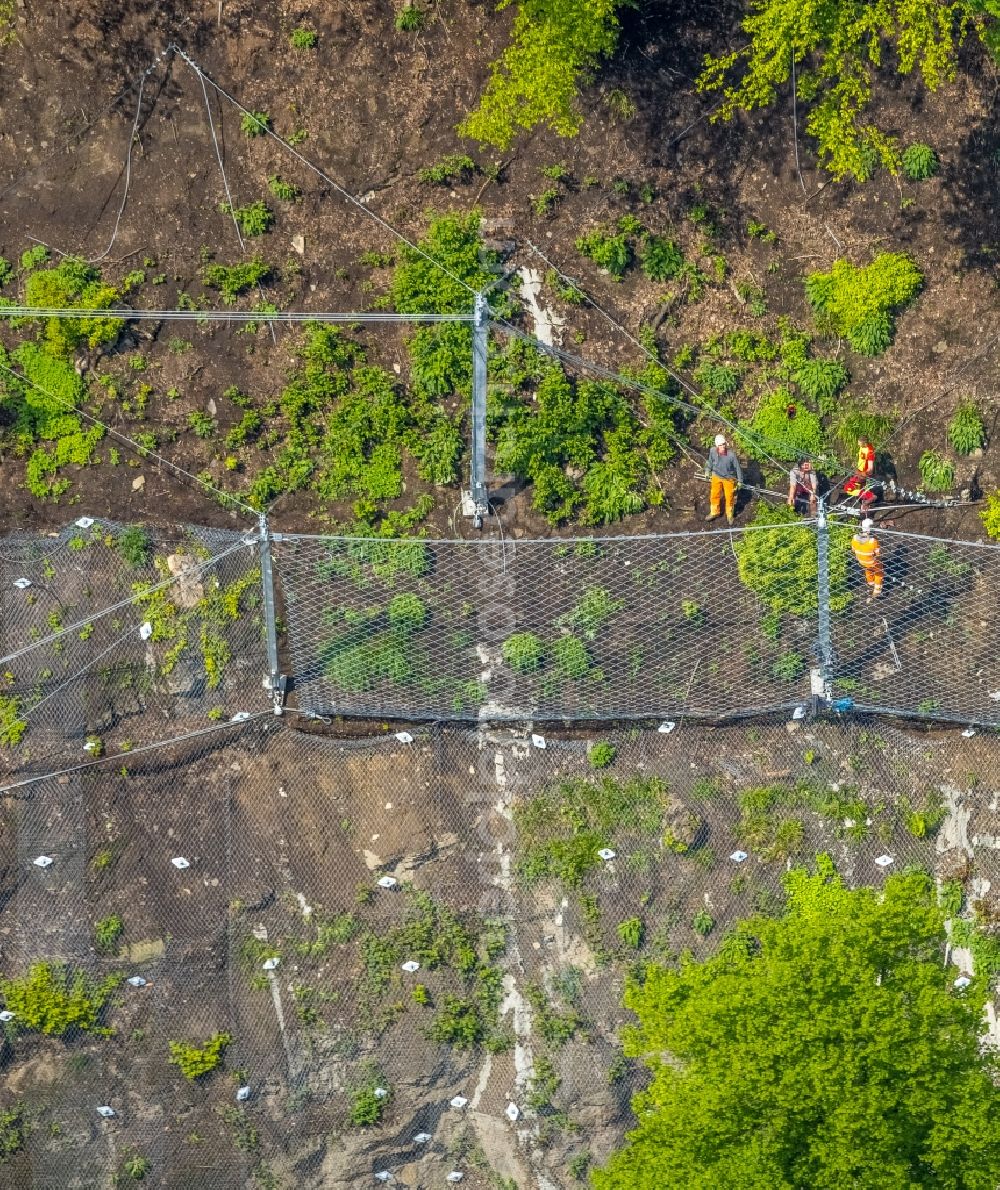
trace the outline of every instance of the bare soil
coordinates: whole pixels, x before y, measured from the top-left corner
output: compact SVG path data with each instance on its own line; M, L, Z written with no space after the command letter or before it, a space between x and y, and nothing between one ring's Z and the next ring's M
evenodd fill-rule
M810 326L800 278L842 256L864 264L879 250L909 250L928 277L923 295L899 320L896 344L874 362L846 353L853 393L902 415L885 458L905 489L918 487L917 461L925 448L944 449L943 427L960 398L975 397L993 434L998 413L993 382L1000 344L996 334L995 69L968 48L961 84L929 96L911 80L887 80L873 115L904 142L931 139L944 164L939 177L914 185L883 174L864 186L829 183L811 167L810 145L799 136L800 185L790 113L780 109L726 126L705 119L712 106L691 85L703 53L726 36L736 13L699 4L627 14L623 44L598 85L584 95L585 128L575 141L540 131L523 138L506 156L497 182L479 175L450 189L421 183L416 173L448 152L469 151L485 166L491 159L458 139L453 128L473 101L507 24L480 6L440 3L419 35L394 30L389 3L349 3L326 9L277 8L264 12L236 3L178 8L78 3L67 11L30 13L18 21L18 42L4 51L0 251L14 260L34 237L58 250L96 258L108 248L123 190L123 163L135 109L135 80L173 40L248 108L269 111L280 134L309 131L299 150L376 213L416 238L428 209L481 210L515 246L512 262L548 270L537 251L580 282L630 332L652 320L666 355L742 324L772 330L779 315ZM198 78L176 57L147 80L126 210L102 265L114 279L154 258L142 303L171 307L180 293L196 293L203 247L225 262L240 258L232 222L217 206L225 197ZM259 451L245 453L236 476L224 472L220 439L240 415L220 394L233 383L264 399L280 391L296 341L287 328L249 336L219 325L140 324L115 359L90 362L102 372L129 378L129 348L148 359L147 370L130 377L155 389L142 420L108 401L101 413L125 433L162 430L168 456L191 473L207 470L219 486L235 490L266 463ZM209 89L214 124L235 203L266 196L266 178L276 173L303 188L301 202L278 204L276 228L256 243L283 275L273 294L284 308L364 310L385 279L358 261L363 251L393 252L393 237L266 137L248 140L239 132L239 112ZM661 306L662 290L635 270L619 285L600 275L573 247L579 233L631 211L654 231L675 234L689 251L700 237L685 215L699 201L714 211L729 277L692 305ZM75 507L117 519L232 524L234 516L146 459L81 470L69 496ZM704 514L705 490L682 455L662 476L665 504L624 524L629 531L681 529ZM600 364L640 363L636 349L598 310L567 308L564 346ZM37 504L23 490L20 463L7 457L2 526L52 526L64 520L63 508ZM981 537L974 504L946 510L900 509L891 518L901 527L956 537ZM526 491L495 476L495 505L510 536L550 535ZM280 501L273 520L277 528L304 529L350 518L350 510L301 493ZM955 491L975 498L998 484L994 451L958 462ZM363 336L376 360L407 370L402 336L386 327ZM550 183L541 168L562 162L571 174L552 213L537 216L532 202ZM443 492L428 524L433 533L469 532L454 514L458 493ZM202 442L187 427L188 413L215 408L220 437ZM753 321L735 287L748 281L765 290L768 315ZM320 34L315 51L295 51L287 36L300 23ZM636 116L617 120L607 99L617 89L636 102ZM752 217L778 234L776 247L749 238L744 229ZM409 474L404 505L425 487ZM150 480L138 493L131 484L140 472ZM291 243L300 234L306 246L299 257Z

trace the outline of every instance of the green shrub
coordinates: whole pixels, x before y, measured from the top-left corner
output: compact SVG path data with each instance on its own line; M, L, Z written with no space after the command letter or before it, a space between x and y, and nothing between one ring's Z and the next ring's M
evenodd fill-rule
M197 410L189 413L187 420L189 428L201 439L206 439L212 437L216 430L215 420L205 412Z
M792 371L791 378L805 395L824 411L823 406L832 401L848 383L849 375L847 369L837 360L806 359Z
M246 112L241 119L241 130L246 137L253 138L261 136L272 129L272 123L270 115L265 111Z
M268 180L268 185L271 192L279 201L296 202L301 195L301 190L293 184L284 180L278 175L272 175Z
M118 942L124 930L124 922L118 914L113 914L96 922L94 929L95 944L97 949L105 953L114 953L117 949Z
M504 662L519 673L527 673L539 669L544 658L544 648L539 636L529 632L520 632L512 635L503 642L501 650Z
M858 439L862 439L872 443L877 450L887 439L895 426L895 419L893 415L874 411L862 404L849 404L843 406L838 413L834 422L833 430L845 453L850 458L852 466L856 456Z
M395 26L397 30L405 32L417 32L424 27L426 20L426 14L413 3L407 2L397 13L395 19Z
M465 313L469 307L468 287L478 292L497 278L491 270L496 255L484 247L480 233L480 220L477 211L466 215L447 215L433 218L426 234L418 243L419 251L402 246L388 295L393 307L400 313ZM455 393L465 396L472 394L471 333L467 325L449 324L435 327L422 327L410 336L408 343L411 360L411 380L419 396L433 399ZM503 297L494 292L491 301L502 303ZM447 275L431 261L438 261L452 276Z
M637 950L641 948L644 932L643 922L637 917L620 922L617 928L617 933L623 944Z
M703 359L693 373L693 378L702 388L703 396L724 397L732 396L738 391L741 381L741 374L738 368L718 362L712 359Z
M25 282L24 305L50 309L106 309L120 301L120 291L103 280L100 270L75 257L64 257L56 267L32 272ZM92 349L116 343L124 326L123 320L110 318L54 319L44 320L43 340L49 353L68 361L83 344Z
M88 1031L97 1028L101 1012L122 977L115 974L99 981L92 980L82 971L72 971L64 965L48 962L40 962L32 965L24 977L0 981L0 990L8 1010L14 1012L19 1026L46 1034L59 1036L79 1030Z
M432 1040L451 1045L458 1049L472 1049L480 1044L485 1035L485 1025L475 1000L460 997L446 992L440 1002L440 1006L430 1027L429 1034Z
M293 48L302 50L306 50L315 48L318 42L318 35L314 30L302 27L299 27L294 30L290 36L290 43Z
M958 454L967 455L984 446L986 441L985 426L979 411L972 401L966 400L959 405L947 428L947 437L950 444Z
M751 455L764 462L770 461L771 456L787 462L793 462L805 456L816 459L826 453L826 435L818 414L796 402L790 390L779 386L763 396L753 417L749 423L749 432L741 430L736 433L737 442Z
M996 490L988 495L986 499L986 505L980 512L980 516L988 536L994 539L1000 539L1000 490Z
M598 228L577 239L576 244L577 250L590 259L600 268L607 270L615 280L621 280L633 261L633 250L628 237L623 231L615 232L606 228Z
M576 679L584 677L589 671L591 662L586 646L579 638L573 635L563 635L558 638L551 651L554 668L559 675L567 678Z
M611 743L604 741L599 741L590 748L588 755L589 762L592 768L600 770L610 766L617 757L617 750Z
M223 1051L233 1040L229 1033L215 1033L201 1048L184 1042L169 1041L169 1049L171 1054L170 1063L177 1066L185 1078L193 1081L211 1072L220 1064Z
M921 143L916 143L907 147L902 153L901 162L904 175L911 181L918 181L927 179L937 174L940 168L940 161L935 151L931 146Z
M793 652L786 652L777 659L772 666L772 675L779 680L792 681L798 678L805 672L806 666L805 660L800 654Z
M558 618L558 624L579 629L588 640L594 640L600 630L611 618L625 607L625 600L615 599L607 589L597 586L586 587L583 593L571 611Z
M760 597L772 612L811 616L816 615L818 566L815 536L809 528L798 526L796 513L785 505L758 504L752 521L753 531L740 535L734 543L740 580ZM851 600L847 584L851 529L842 526L832 526L829 552L831 605L834 611L844 610Z
M575 106L578 83L587 78L601 58L611 53L617 43L619 27L616 12L622 0L521 0L514 22L511 44L495 64L478 109L469 115L459 129L461 134L506 150L520 129L529 130L543 123L561 136L575 136L583 120Z
M587 873L602 863L597 850L614 844L618 834L656 835L660 830L667 797L666 785L659 778L635 778L622 783L606 776L595 780L566 780L550 785L514 807L514 818L518 841L517 872L528 885L548 880L556 880L571 888L579 887Z
M7 747L14 747L19 743L27 729L27 722L20 717L21 705L21 700L14 696L0 695L0 743Z
M418 171L418 179L422 182L430 184L443 185L470 180L477 168L473 159L467 155L461 154L449 154L432 166L423 168Z
M923 488L929 492L938 492L950 490L953 486L955 477L954 466L951 461L934 451L928 450L922 454L918 463Z
M206 286L219 290L225 305L233 305L241 294L267 280L272 274L272 267L256 255L249 261L230 266L216 264L206 266L202 271L202 280Z
M20 265L22 272L28 272L38 267L49 260L50 255L49 250L45 245L37 244L31 248L26 250L20 257Z
M692 921L692 927L700 936L706 936L711 933L715 925L715 921L710 912L706 909L702 909L695 914Z
M262 235L269 231L274 221L274 214L263 200L257 200L253 203L240 207L233 208L226 206L226 211L232 215L244 236L252 238Z
M830 271L810 274L805 280L806 294L822 332L845 337L859 354L875 356L885 351L892 341L895 314L911 302L922 286L923 275L910 258L903 254L880 254L866 267L858 268L843 260L836 261Z
M684 255L675 242L665 237L648 234L640 240L639 256L642 269L647 278L655 282L665 282L678 276L684 264Z
M2 256L0 256L0 288L6 285L15 275L15 271L12 265Z
M348 1113L350 1123L357 1127L369 1127L379 1124L391 1097L391 1089L380 1067L372 1061L366 1061L361 1064L349 1080L347 1090L349 1108ZM381 1095L375 1093L380 1089L388 1093Z
M400 627L408 631L417 631L424 627L428 617L428 611L425 602L413 593L404 593L394 596L390 601L387 612L389 621L392 625Z
M133 569L140 569L148 563L152 552L153 546L152 540L147 530L140 526L133 525L125 528L115 540L115 547L117 551L127 564Z
M19 1103L8 1109L0 1111L0 1164L23 1148L26 1132L26 1125L23 1106Z

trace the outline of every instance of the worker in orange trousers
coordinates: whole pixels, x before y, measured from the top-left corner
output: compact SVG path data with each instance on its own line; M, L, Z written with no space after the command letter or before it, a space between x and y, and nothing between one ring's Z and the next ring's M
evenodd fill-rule
M854 555L862 569L869 590L868 603L881 596L884 579L884 572L881 560L879 543L873 532L873 521L869 518L864 518L861 522L859 531L853 535L851 544Z
M711 480L710 495L710 512L706 520L711 521L720 517L723 496L725 500L727 522L732 525L734 521L736 489L743 479L741 466L735 452L729 448L725 435L720 433L716 435L706 463L705 476Z

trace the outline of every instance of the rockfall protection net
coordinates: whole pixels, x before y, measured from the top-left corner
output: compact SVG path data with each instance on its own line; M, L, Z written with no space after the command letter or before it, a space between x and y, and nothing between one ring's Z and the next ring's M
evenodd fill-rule
M1000 661L990 643L998 628L1000 548L879 530L884 580L881 596L868 603L869 587L850 550L851 527L833 524L828 532L831 666L822 670L816 524L805 523L765 528L633 538L445 542L278 536L273 558L283 594L295 698L301 709L324 715L487 720L721 717L773 713L825 695L844 711L859 708L988 725L1000 723Z
M629 1102L647 1074L621 1051L623 981L636 959L669 960L684 950L707 956L735 919L781 910L786 865L828 850L850 882L874 884L914 862L932 868L941 845L912 816L953 805L967 814L970 845L990 826L988 803L998 778L988 739L957 740L970 775L953 784L950 758L900 732L827 722L744 726L615 731L598 737L531 737L512 727L429 726L408 734L349 739L270 718L136 758L124 771L116 760L15 790L2 807L0 886L8 929L0 956L2 979L22 979L36 963L66 964L93 988L113 978L95 1027L47 1037L17 1019L6 1024L7 1086L30 1113L21 1148L0 1172L15 1186L102 1186L136 1154L149 1161L153 1185L355 1187L387 1169L400 1186L438 1185L452 1169L480 1190L496 1185L490 1167L525 1184L532 1170L563 1181L570 1162L586 1150L601 1161L630 1123ZM231 1037L217 1069L189 1080L174 1063L171 1042L199 1048L219 1033ZM981 861L960 849L947 855L987 878L996 854L984 848ZM567 865L565 842L586 838Z
M261 678L265 669L260 566L257 537L191 527L168 533L83 518L84 527L77 523L48 538L24 534L0 540L0 727L21 722L14 747L9 734L0 746L0 771L47 772L107 753L125 753L262 708Z

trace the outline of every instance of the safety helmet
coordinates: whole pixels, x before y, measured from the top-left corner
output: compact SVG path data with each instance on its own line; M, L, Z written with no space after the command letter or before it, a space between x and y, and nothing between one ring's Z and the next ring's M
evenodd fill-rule
M726 445L726 439L724 434L720 433L715 436L714 445L717 447Z
M867 518L862 519L860 526L862 533L867 534L871 532L874 524L871 518L865 517Z

